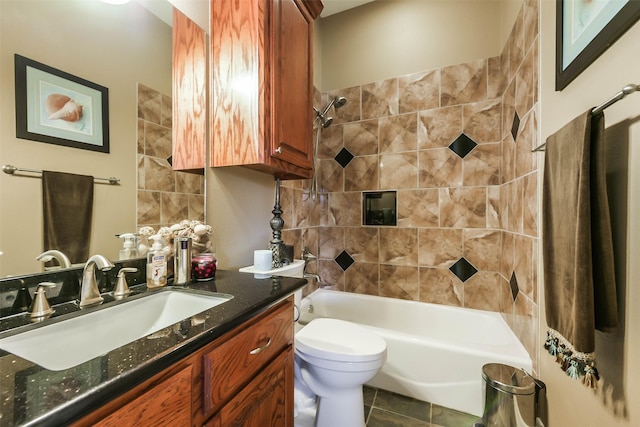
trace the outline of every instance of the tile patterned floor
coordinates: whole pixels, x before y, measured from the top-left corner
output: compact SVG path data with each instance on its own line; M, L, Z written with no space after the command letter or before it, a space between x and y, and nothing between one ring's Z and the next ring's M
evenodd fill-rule
M365 419L367 427L473 427L475 423L480 423L481 419L472 415L417 400L387 391L365 386L364 391Z

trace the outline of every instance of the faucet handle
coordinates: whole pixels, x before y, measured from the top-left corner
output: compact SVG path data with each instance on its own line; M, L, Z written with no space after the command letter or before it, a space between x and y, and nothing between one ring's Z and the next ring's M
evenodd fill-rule
M127 273L132 273L137 272L137 268L126 267L119 270L117 277L117 283L115 288L113 294L116 299L121 299L130 294L130 290L127 283L125 275Z
M305 260L305 264L309 262L313 261L317 259L317 257L311 253L308 246L305 246L303 252L302 258Z
M49 282L42 282L38 284L38 285L34 294L33 302L29 312L29 316L33 319L41 320L46 317L52 314L55 311L51 308L46 296L46 287L55 287L57 283Z

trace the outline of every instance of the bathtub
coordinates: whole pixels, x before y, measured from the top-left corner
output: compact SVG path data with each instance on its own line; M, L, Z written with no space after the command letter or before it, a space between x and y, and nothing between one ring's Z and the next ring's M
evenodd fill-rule
M498 313L426 303L320 289L301 300L299 324L303 325L315 318L326 317L341 319L364 325L384 338L387 344L387 362L368 385L477 416L482 416L483 394L482 366L487 363L501 363L524 369L530 373L532 369L532 362L527 352Z

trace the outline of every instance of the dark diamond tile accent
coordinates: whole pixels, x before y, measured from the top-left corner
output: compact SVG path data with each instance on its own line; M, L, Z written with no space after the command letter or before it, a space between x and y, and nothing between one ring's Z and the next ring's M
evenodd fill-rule
M471 264L463 257L450 267L450 271L452 271L462 282L466 282L472 276L477 273L477 269Z
M519 129L520 121L520 119L518 115L517 112L514 112L514 117L511 130L511 133L513 137L514 143L516 140Z
M345 271L355 262L351 256L345 251L342 251L335 259L335 260L342 269L344 271Z
M513 299L515 301L519 292L519 288L516 277L515 272L512 272L512 274L509 282Z
M343 168L347 166L354 157L355 156L351 153L345 148L343 148L334 158Z
M477 144L473 140L463 133L459 137L450 144L448 148L458 155L460 158L464 158L466 156L475 148Z

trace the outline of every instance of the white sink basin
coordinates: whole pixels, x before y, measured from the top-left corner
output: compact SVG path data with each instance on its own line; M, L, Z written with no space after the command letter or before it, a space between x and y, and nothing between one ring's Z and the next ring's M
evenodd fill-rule
M141 338L230 300L233 296L224 294L208 295L172 290L167 290L78 316L1 339L0 349L10 352L50 370L57 371L71 368Z

